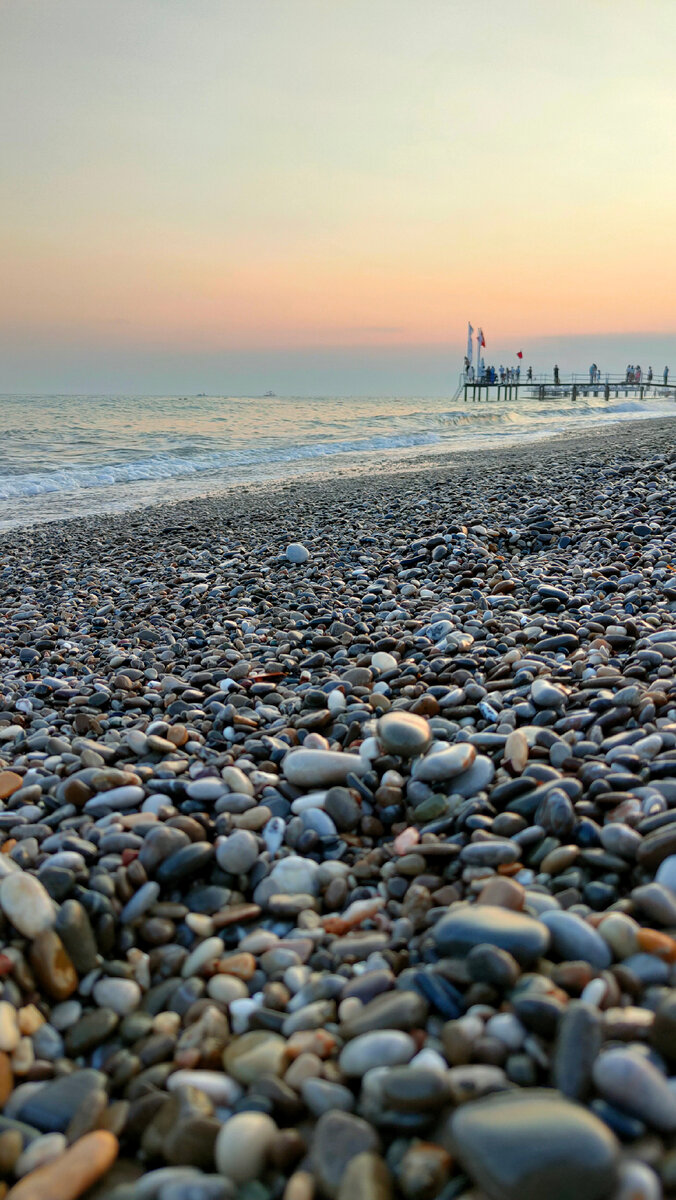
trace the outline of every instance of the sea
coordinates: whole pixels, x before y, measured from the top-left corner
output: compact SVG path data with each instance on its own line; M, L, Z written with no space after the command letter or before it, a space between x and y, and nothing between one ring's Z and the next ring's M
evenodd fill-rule
M104 512L115 512L259 483L335 473L392 469L403 457L423 460L426 455L507 446L627 420L676 415L676 401L659 393L643 399L621 396L604 401L602 393L597 397L559 398L477 401L439 397L300 397L69 395L0 395L0 528Z

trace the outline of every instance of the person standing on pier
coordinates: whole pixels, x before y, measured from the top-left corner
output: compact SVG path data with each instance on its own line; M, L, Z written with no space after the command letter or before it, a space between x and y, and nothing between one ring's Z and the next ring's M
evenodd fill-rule
M533 375L532 374L532 368L533 367L529 366L527 372L527 380L528 382L532 382Z
M554 383L557 387L559 384L559 368L557 363L554 367Z
M668 366L665 366L663 374L663 381L665 387L668 384L669 370Z
M652 383L653 377L653 371L652 366L649 366L647 374L647 381L649 384Z

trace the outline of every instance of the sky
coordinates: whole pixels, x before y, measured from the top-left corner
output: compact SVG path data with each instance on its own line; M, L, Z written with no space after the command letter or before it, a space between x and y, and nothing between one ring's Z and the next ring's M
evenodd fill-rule
M261 0L0 0L0 392L236 392L439 394L456 384L469 321L484 328L488 361L512 361L517 349L537 368L585 369L590 360L617 371L629 361L676 368L676 90L674 83L675 0Z

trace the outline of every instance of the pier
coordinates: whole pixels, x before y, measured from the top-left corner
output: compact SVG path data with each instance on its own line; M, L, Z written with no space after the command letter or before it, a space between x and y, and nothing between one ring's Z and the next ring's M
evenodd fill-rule
M464 401L499 400L516 401L520 396L543 401L550 397L570 397L573 401L580 397L591 396L608 400L612 397L630 396L643 400L646 395L676 398L676 381L663 384L661 376L650 381L644 378L639 382L627 382L625 375L606 374L601 381L590 382L587 374L560 375L557 382L553 375L540 374L528 379L489 382L485 376L481 379L471 379L462 373L456 397L462 393Z

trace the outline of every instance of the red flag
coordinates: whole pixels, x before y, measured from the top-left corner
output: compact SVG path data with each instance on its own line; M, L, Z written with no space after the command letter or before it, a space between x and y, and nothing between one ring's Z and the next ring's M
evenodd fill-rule
M484 348L486 345L483 330L479 328L478 332L480 348Z
M523 353L524 352L521 351L517 352L517 357L520 359L524 358L523 357Z

